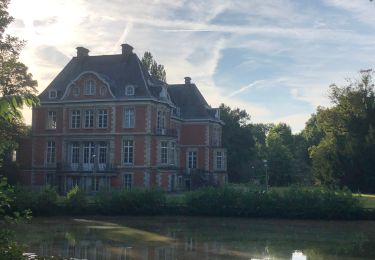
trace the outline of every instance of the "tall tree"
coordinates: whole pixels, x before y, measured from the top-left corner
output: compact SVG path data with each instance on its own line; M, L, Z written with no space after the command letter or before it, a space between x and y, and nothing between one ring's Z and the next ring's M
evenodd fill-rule
M348 85L342 87L335 85L331 86L330 97L334 107L329 108L319 108L316 117L316 121L318 132L318 136L322 136L320 142L310 147L310 155L312 159L313 170L316 182L323 184L332 186L334 185L347 186L353 190L358 190L371 192L375 192L375 165L374 161L375 155L375 98L373 76L372 70L361 71L361 78L358 80L350 81Z
M252 132L251 126L249 123L250 117L245 110L236 109L232 109L228 106L221 104L220 108L221 112L221 120L223 120L225 124L223 127L222 140L223 147L227 148L227 165L229 181L232 182L239 182L248 181L250 172L251 163L254 159L256 154L255 149L255 143Z
M0 166L1 164L1 159L6 151L14 148L16 136L21 133L22 121L21 109L23 105L32 106L38 104L38 99L36 96L37 91L36 88L37 82L32 79L32 75L28 73L27 68L23 63L19 61L19 55L25 43L16 37L5 34L5 29L14 19L9 14L7 10L10 0L0 0Z
M9 150L13 149L15 145L15 139L23 124L20 110L24 104L31 106L38 104L38 100L36 96L36 88L37 83L32 79L32 75L27 72L27 67L22 63L18 61L19 57L19 53L24 45L24 42L15 37L4 34L6 27L14 20L7 11L9 0L0 0L0 167L2 164L2 160ZM7 227L14 220L19 218L20 213L14 212L10 209L9 205L12 201L12 188L7 184L6 179L0 176L0 224L2 227L0 230L0 259L22 259L22 251L18 245L10 239L11 233Z
M289 126L284 123L279 123L270 129L266 138L266 143L267 155L269 171L269 184L273 186L285 186L290 184L294 181L295 173L294 162L294 158L292 153L293 145L293 138L291 130Z
M166 73L163 65L159 64L154 60L152 55L150 52L146 51L143 56L141 60L141 61L143 65L151 75L155 77L155 78L164 82L166 82Z

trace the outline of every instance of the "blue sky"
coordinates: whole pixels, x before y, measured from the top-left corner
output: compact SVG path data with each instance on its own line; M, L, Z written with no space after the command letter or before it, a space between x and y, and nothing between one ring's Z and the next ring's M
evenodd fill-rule
M277 0L228 1L208 0L204 1L146 0L129 1L125 0L33 0L12 0L9 12L16 18L8 32L28 41L21 57L39 83L39 91L43 90L75 53L75 46L89 47L91 55L98 55L120 53L120 44L126 42L133 46L136 53L141 57L146 50L151 51L157 61L166 66L168 83L182 83L185 76L190 76L213 108L221 103L247 110L253 122L285 122L291 125L294 132L300 131L317 106L329 106L328 87L331 83L345 84L347 78L357 77L360 69L374 68L375 48L375 3L365 0ZM25 110L25 119L30 122L30 112Z

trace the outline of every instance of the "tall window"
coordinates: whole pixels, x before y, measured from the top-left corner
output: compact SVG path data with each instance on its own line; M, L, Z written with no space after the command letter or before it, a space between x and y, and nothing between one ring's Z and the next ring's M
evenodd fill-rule
M99 164L106 164L107 162L107 143L103 143L105 142L99 144Z
M94 80L88 79L90 80L86 80L84 84L84 95L95 95L95 84Z
M175 142L171 142L170 145L170 149L169 162L172 166L173 165L176 163L176 144Z
M124 174L123 177L123 186L125 190L130 190L132 189L133 179L133 175L131 174Z
M162 141L161 144L161 161L159 161L163 164L167 164L168 162L168 142L166 141Z
M94 126L94 111L92 110L86 110L85 113L85 128L93 128Z
M75 110L71 111L71 128L80 128L80 111L78 110Z
M48 111L47 126L48 129L56 129L57 124L56 119L56 111Z
M123 141L123 157L124 155L123 162L125 164L131 164L133 163L134 149L134 144L133 140L130 140L128 139Z
M55 141L48 141L47 144L46 158L46 162L47 164L51 164L55 163L56 155Z
M79 143L75 142L73 144L72 142L71 150L72 148L71 153L71 163L73 164L77 164L79 163L80 151L80 147Z
M95 160L95 144L92 142L86 142L84 143L83 152L83 163L86 164L93 164Z
M135 118L134 113L135 115L134 110L134 108L126 108L124 112L124 124L125 128L134 128Z
M165 127L165 112L159 111L157 113L157 129L164 129Z
M197 168L197 152L195 151L189 151L188 154L188 168L193 169Z
M223 152L221 151L217 151L216 156L216 168L218 169L222 169L223 167Z
M107 110L101 109L103 110L98 110L98 128L107 128L108 124L108 115Z

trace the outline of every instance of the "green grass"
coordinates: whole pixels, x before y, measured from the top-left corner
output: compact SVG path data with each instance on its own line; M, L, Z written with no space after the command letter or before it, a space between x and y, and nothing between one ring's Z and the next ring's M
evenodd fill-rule
M368 208L375 209L375 195L373 194L354 194L354 196L358 196L364 208Z

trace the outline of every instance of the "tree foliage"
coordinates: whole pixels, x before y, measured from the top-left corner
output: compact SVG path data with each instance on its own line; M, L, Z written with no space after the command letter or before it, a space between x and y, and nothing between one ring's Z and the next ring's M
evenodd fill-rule
M375 166L374 162L375 154L375 98L373 78L373 72L370 70L360 72L362 77L358 80L350 81L347 86L342 86L332 85L330 88L330 96L333 106L329 108L319 108L317 112L309 122L314 122L305 132L312 142L310 150L314 175L316 182L322 184L330 186L347 186L353 190L359 190L369 192L375 192Z
M166 82L166 72L163 65L159 64L154 60L152 55L150 52L146 51L143 56L141 60L141 62L143 65L151 75L155 77L155 78L164 82Z
M21 133L23 128L22 117L20 109L25 105L30 107L38 104L38 99L36 96L36 88L37 82L32 79L32 75L27 71L27 67L19 61L19 54L24 45L24 41L22 41L16 37L4 34L6 27L14 20L7 11L9 0L1 0L0 3L0 157L2 158L5 153L15 146L15 137Z
M221 112L221 120L225 123L222 129L222 143L223 147L227 148L227 165L229 181L233 182L248 181L249 175L249 169L251 162L255 156L255 143L251 127L249 123L250 117L245 110L236 109L232 109L228 106L221 104L220 108Z

